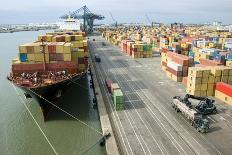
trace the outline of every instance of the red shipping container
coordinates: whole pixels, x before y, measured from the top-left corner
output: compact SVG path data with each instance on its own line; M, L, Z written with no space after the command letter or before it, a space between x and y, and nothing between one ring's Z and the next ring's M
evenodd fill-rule
M57 61L56 55L57 57L56 53L49 53L49 60L52 61Z
M31 73L43 71L44 67L43 69L43 65L42 63L38 63L36 64L13 64L12 67L12 72L14 75L18 75L24 73L22 72Z
M48 47L48 52L51 53L56 53L56 46L53 44L49 44Z
M112 80L108 79L107 80L106 78L105 83L109 92L110 94L111 92L111 84L113 83Z
M187 58L182 56L183 55L177 54L179 55L173 55L172 60L173 61L183 66L189 66L189 60L187 56Z
M217 90L231 97L232 97L232 85L227 84L223 82L219 82L217 83L216 84L216 90Z
M188 77L183 77L182 82L186 87L187 85L187 83Z
M174 55L175 55L177 54L169 51L167 53L167 57L171 58L172 59Z
M184 70L186 71L183 71L183 77L187 77L188 75L188 70Z
M169 67L166 67L166 71L167 71L178 77L182 77L182 71L176 71Z
M222 63L211 60L202 58L200 60L200 64L206 66L215 66L224 65Z

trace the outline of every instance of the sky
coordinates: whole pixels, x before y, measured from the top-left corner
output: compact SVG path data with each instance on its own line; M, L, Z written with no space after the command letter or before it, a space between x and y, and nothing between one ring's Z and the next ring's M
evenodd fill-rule
M232 10L231 8L232 4L232 0L164 0L2 0L0 4L0 24L14 24L50 22L54 22L58 21L61 15L66 14L70 11L74 11L85 5L93 12L99 14L104 15L105 19L99 23L114 23L109 13L111 12L114 18L120 23L136 22L143 23L148 23L146 15L150 18L151 21L167 23L179 22L188 23L201 23L217 21L221 21L226 24L232 23Z

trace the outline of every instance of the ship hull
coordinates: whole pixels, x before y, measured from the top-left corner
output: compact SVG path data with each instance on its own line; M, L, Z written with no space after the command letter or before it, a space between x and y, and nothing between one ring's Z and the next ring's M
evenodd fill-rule
M63 96L65 91L69 88L74 84L80 84L85 83L87 82L87 78L86 74L85 74L80 77L78 75L66 80L62 81L58 83L42 87L34 88L30 88L30 89L26 87L16 86L18 87L24 91L26 95L28 95L35 99L38 103L42 111L45 122L46 121L50 112L54 109L56 109L55 105L59 107L58 104L60 100Z

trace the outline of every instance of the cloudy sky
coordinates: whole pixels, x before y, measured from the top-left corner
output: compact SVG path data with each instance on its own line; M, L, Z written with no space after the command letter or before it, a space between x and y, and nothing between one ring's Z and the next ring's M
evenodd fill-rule
M152 21L162 22L167 23L175 22L194 23L200 23L217 21L221 21L227 24L232 23L232 0L163 0L6 0L2 0L0 4L0 24L24 23L37 22L54 22L58 20L59 16L68 13L68 11L73 11L79 8L84 5L87 5L92 12L104 15L107 18L102 22L109 23L113 23L111 18L109 12L111 12L115 19L119 22L148 22L145 15L147 14Z

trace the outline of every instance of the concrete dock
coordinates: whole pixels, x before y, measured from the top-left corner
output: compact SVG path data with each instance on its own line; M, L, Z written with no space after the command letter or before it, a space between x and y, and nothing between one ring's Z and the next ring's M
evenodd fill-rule
M102 94L100 88L99 83L97 79L97 75L95 69L95 64L92 60L92 62L90 62L90 66L92 77L93 82L94 86L94 89L97 102L97 106L98 108L101 125L102 130L104 135L108 133L110 133L110 135L106 140L106 144L105 142L106 147L106 151L108 155L119 155L119 152L117 144L115 138L114 133L112 129L109 116L107 112L105 103L103 100Z
M180 114L175 112L171 106L172 97L176 95L185 95L185 87L180 83L174 82L166 76L165 72L161 70L160 61L160 57L156 57L143 59L134 59L121 52L120 47L112 45L100 36L92 36L89 40L89 46L92 54L97 53L101 59L101 63L94 63L96 71L97 78L104 102L105 102L114 135L121 154L162 154L166 155L187 154L200 154L204 155L211 154L231 154L232 138L232 107L224 104L217 100L216 101L216 105L218 109L218 114L209 116L210 123L210 132L206 134L198 133L195 128L193 128L186 118ZM125 110L121 111L115 111L112 101L111 95L108 92L104 83L106 77L119 84L125 96ZM102 42L106 42L104 47ZM94 37L96 41L92 41Z

